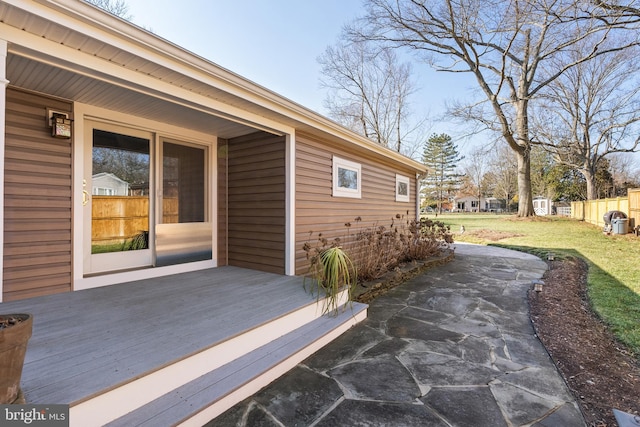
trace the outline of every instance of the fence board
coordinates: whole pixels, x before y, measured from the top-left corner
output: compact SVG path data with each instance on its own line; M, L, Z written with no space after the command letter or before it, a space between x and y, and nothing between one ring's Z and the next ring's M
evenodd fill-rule
M583 201L571 202L571 217L575 219L581 220L595 225L604 227L605 223L603 217L606 212L613 210L622 211L630 218L629 223L630 229L640 224L640 189L628 189L628 197L623 197L604 199Z
M630 219L630 228L636 227L640 226L640 188L636 189L628 189L628 198L629 210L628 215Z

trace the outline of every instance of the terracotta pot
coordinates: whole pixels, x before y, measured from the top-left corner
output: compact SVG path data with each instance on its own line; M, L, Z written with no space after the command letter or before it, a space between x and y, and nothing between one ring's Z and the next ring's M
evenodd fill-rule
M4 323L4 320L11 318L19 319L20 321L12 325L0 329L0 404L10 404L16 401L20 392L20 383L27 346L28 341L32 334L33 315L29 314L10 314L6 315L0 315L0 322Z

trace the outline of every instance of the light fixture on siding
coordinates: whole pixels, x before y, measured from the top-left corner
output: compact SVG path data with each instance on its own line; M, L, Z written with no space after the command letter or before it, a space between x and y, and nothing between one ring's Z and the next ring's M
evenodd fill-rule
M72 121L69 117L70 114L47 109L47 114L49 122L49 126L51 127L51 135L56 138L67 139L71 138Z

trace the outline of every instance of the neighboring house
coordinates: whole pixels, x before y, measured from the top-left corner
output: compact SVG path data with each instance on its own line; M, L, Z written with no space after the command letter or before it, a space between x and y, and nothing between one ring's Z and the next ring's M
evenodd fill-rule
M119 178L115 175L111 173L99 173L92 176L92 195L117 196L127 196L129 193L129 183Z
M477 196L471 196L466 195L462 196L456 196L453 203L455 212L479 212L484 207L485 203L485 199L481 196L480 201Z
M31 251L4 260L1 299L5 301L114 284L142 278L226 265L238 266L287 275L305 274L307 266L302 246L311 231L329 236L344 234L344 224L358 216L365 222L386 221L397 213L417 215L417 175L426 172L422 164L381 146L312 111L85 2L74 0L29 1L12 0L0 2L0 73L2 110L0 140L4 153L2 182L5 189L3 231L5 253L20 243L6 237L21 232L40 256L34 258ZM171 200L171 219L163 220L163 215L148 215L147 231L151 248L110 255L109 264L83 240L92 237L92 200L89 195L112 187L100 183L108 174L92 176L92 163L97 161L130 163L148 185L131 192L148 198L145 208L152 212L163 211L162 195ZM163 230L178 226L186 241L196 236L208 246L192 263L185 243L179 265L158 265L156 254L163 252ZM72 123L70 139L52 137L51 120L55 114ZM55 263L56 280L46 279ZM38 194L47 198L34 204ZM52 218L43 224L42 215Z
M501 212L505 210L505 204L503 200L498 199L494 197L489 197L485 199L484 208L485 212Z
M505 208L503 201L494 197L481 197L479 200L477 196L461 195L454 198L455 212L502 212Z

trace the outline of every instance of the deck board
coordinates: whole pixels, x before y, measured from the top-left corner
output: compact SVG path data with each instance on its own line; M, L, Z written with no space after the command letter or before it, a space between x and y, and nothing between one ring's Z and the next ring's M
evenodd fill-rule
M251 328L288 313L304 305L314 303L316 299L303 289L302 279L232 267L223 267L93 289L0 304L2 313L27 312L34 314L34 333L29 343L23 372L22 385L28 402L74 404L192 354Z

